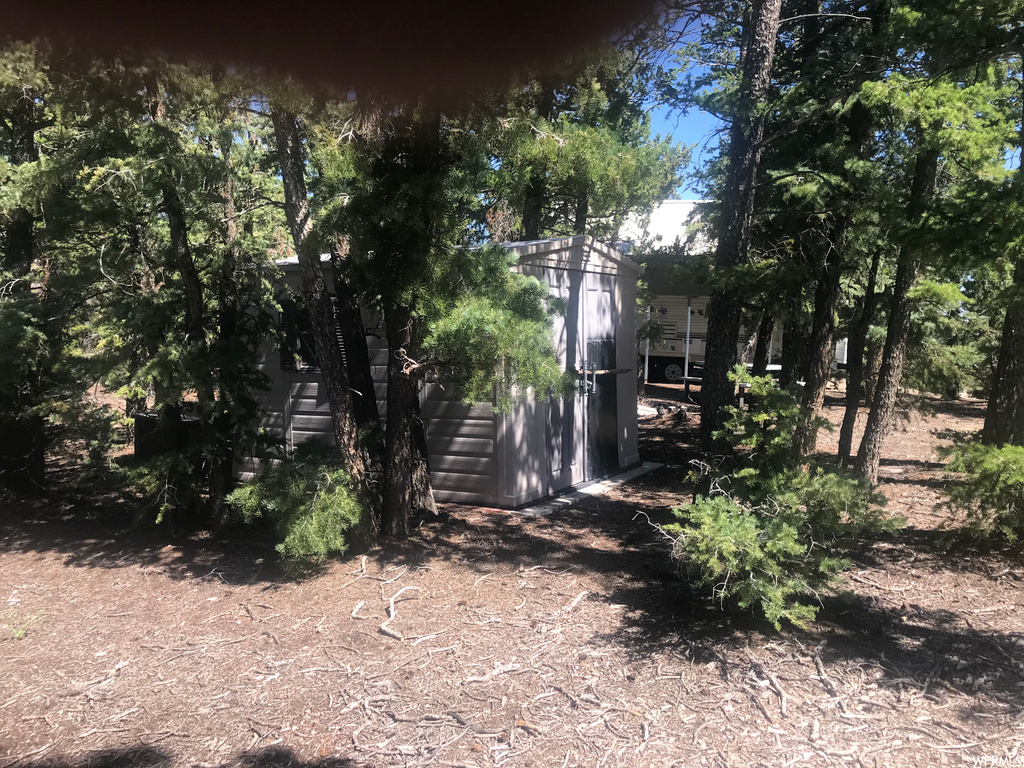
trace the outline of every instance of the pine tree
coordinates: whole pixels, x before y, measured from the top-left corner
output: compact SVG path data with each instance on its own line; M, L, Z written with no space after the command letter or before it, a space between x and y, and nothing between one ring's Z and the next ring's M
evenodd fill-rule
M1021 238L1011 236L1010 251L1014 259L1014 283L1004 315L999 353L992 379L982 438L987 445L1000 446L1007 444L1024 445L1024 257L1021 253ZM1019 163L1010 191L1012 200L1002 200L1010 212L1017 213L1024 209L1024 168ZM1019 118L1018 149L1024 158L1024 75L1018 81L1018 106L1022 110Z
M752 7L749 21L744 27L744 43L740 58L742 71L738 102L730 130L729 153L726 181L723 191L715 260L716 266L721 269L735 268L748 262L751 222L764 128L764 108L771 80L772 63L778 34L781 0L757 0ZM732 403L733 385L727 376L735 366L743 303L742 295L735 289L719 289L713 293L708 312L708 331L702 387L700 441L702 451L711 452L716 444L715 433L723 428L725 416L723 409Z
M614 241L623 222L630 214L648 212L656 202L669 197L680 182L679 172L689 159L689 149L673 142L670 137L651 136L647 104L658 99L659 77L655 58L661 50L638 30L636 34L586 57L568 62L564 72L524 78L503 93L495 94L481 106L481 129L487 136L493 165L480 224L496 240L560 237L585 234Z
M33 211L31 262L20 264L26 289L15 301L0 300L3 315L45 309L48 328L19 323L34 336L33 348L12 346L13 359L5 366L13 391L35 394L8 404L14 419L45 419L47 434L59 438L77 424L90 430L106 418L80 401L85 388L100 380L126 397L132 418L149 402L162 416L162 440L171 452L142 464L138 481L153 490L162 511L189 509L219 516L237 446L255 441L259 414L249 390L261 384L257 356L272 330L265 314L249 311L269 301L268 250L279 221L257 198L273 194L274 179L260 170L260 145L236 79L215 70L155 60L116 59L96 60L63 51L59 57L35 46L36 75L20 65L25 49L7 50L1 58L15 92L36 82L35 108L47 113L37 158L4 187L4 201ZM186 440L182 418L190 410L202 427ZM44 371L46 386L32 386L32 379Z

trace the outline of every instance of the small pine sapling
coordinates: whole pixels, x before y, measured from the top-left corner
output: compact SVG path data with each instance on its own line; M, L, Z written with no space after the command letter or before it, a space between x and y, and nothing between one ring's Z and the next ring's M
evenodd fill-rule
M946 498L945 506L953 513L955 521L963 523L959 533L971 539L993 542L1001 540L1010 543L1019 542L1024 536L1024 447L1015 445L991 446L972 441L960 444L947 451L950 461L946 469L963 474L962 478L945 489Z
M672 510L679 520L663 529L673 540L673 555L697 585L710 589L716 600L759 611L779 630L783 620L802 628L815 618L820 594L834 586L840 573L850 566L848 557L865 533L896 528L899 521L882 513L883 497L864 483L834 467L803 465L794 439L800 411L795 395L778 388L770 376L750 377L741 365L729 377L750 387L751 410L730 407L724 430L715 437L731 444L734 453L714 463L698 465L708 491L695 497L692 503Z

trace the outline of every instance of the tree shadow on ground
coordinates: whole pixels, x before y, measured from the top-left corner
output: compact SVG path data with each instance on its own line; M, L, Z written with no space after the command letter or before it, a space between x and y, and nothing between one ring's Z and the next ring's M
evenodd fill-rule
M878 597L842 590L821 600L817 621L806 631L788 627L781 633L749 613L716 605L707 595L695 594L682 578L619 585L606 598L630 608L621 625L615 631L598 635L602 640L625 646L637 661L656 653L682 649L695 663L726 662L727 657L744 659L747 649L771 642L790 642L795 646L821 648L821 656L826 665L841 664L847 669L867 665L880 669L879 685L924 693L942 687L972 696L991 695L1024 711L1024 627L1019 631L993 631L980 624L971 613L939 607L925 608L910 597L883 602Z
M897 475L886 475L884 479L887 485L903 485L934 489L934 490L941 491L948 487L952 481L944 477L920 477Z
M924 401L924 405L922 409L925 413L933 413L967 419L971 418L984 419L988 404L986 400L978 399L960 399L956 400L934 397L926 397Z
M817 624L808 631L790 631L781 636L769 625L743 612L722 611L704 594L694 591L671 562L668 543L653 525L672 522L671 507L689 499L682 468L668 466L632 482L616 499L589 499L544 519L530 519L497 510L445 515L425 523L415 538L379 549L377 559L416 567L452 561L482 574L536 568L599 576L609 588L599 597L628 607L624 619L613 631L595 635L642 659L661 649L683 649L695 662L720 661L752 644L783 640L824 647L822 658L828 662L871 665L883 670L883 684L926 691L937 684L975 697L990 693L1017 702L1024 696L1024 638L1019 633L992 631L971 624L965 613L844 592L823 600ZM64 552L70 566L114 567L151 562L165 564L166 537L125 536L124 525L109 520L61 519L60 512L27 511L14 523L0 522L5 549ZM944 553L936 550L938 532L908 530L877 542L858 561L858 567L897 572L913 560L929 577L943 572L948 581L958 573L992 576L1007 560L963 551ZM256 564L257 553L271 550L209 537L171 545L180 555L170 574L178 578L216 575L234 584L270 581L281 576L269 566ZM679 435L678 419L667 415L645 432L645 440L672 433L682 457L695 455Z
M912 459L896 459L882 458L879 463L879 467L884 468L889 467L907 469L915 469L919 471L931 471L942 470L946 465L942 462ZM889 479L889 475L882 470L880 473L884 479Z
M991 578L1000 573L1006 573L1007 567L1024 569L1024 551L1019 546L1002 542L981 540L969 537L963 529L926 529L907 527L895 533L877 537L873 541L865 541L863 549L855 558L855 566L897 571L906 569L910 564L932 576L948 573L974 574Z
M12 768L165 768L182 762L177 756L150 746L129 747L87 752L70 759L46 759L32 760L29 754L27 762L19 760L4 764ZM359 763L349 758L329 756L310 761L302 760L290 749L278 746L255 751L249 751L238 754L226 762L219 764L216 768L358 768Z
M904 401L905 407L915 409L927 414L936 414L962 418L973 418L984 419L987 407L987 400L967 398L954 400L931 395L923 396L912 402ZM826 394L824 401L824 407L846 407L846 395ZM869 406L861 405L860 410L864 415L868 412Z
M619 645L639 661L659 652L682 652L696 663L740 664L748 647L774 641L822 648L822 660L852 668L865 665L881 669L880 685L923 691L942 686L980 699L989 696L1024 703L1024 633L992 631L976 625L961 611L923 607L901 593L894 603L846 591L822 599L817 622L807 631L788 628L782 633L745 611L722 609L704 593L696 592L670 560L668 542L647 522L662 524L673 521L665 489L679 487L672 469L665 468L631 483L628 496L616 502L588 500L543 520L522 521L505 514L483 514L436 523L427 547L411 544L389 547L387 557L411 566L451 559L484 573L541 566L551 571L571 570L574 575L601 574L611 587L597 599L627 606L624 619L613 632L597 632L594 640ZM854 569L872 568L898 579L911 562L929 586L941 575L952 588L959 573L991 577L1020 559L1006 559L1010 554L946 552L937 549L942 533L909 529L876 541L857 561Z
M107 497L102 504L83 504L80 499L65 497L58 488L49 494L30 496L0 492L0 552L53 552L64 556L64 565L69 567L116 568L139 566L155 568L175 579L214 577L235 585L290 581L296 575L280 567L269 531L256 527L247 527L243 536L236 530L218 534L208 530L187 530L169 525L133 528L135 508L130 501Z

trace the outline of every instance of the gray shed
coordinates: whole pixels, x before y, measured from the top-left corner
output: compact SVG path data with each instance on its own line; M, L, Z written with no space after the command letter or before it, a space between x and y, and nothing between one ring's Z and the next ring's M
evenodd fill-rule
M554 317L553 338L561 366L580 375L580 386L574 399L524 397L510 412L498 412L489 404L463 404L443 382L425 384L421 393L421 409L425 419L431 474L437 500L515 508L637 464L636 282L644 270L616 250L585 235L576 237L504 244L519 259L515 270L547 282L552 294L565 300L568 309L564 317ZM333 439L329 408L317 368L295 365L291 350L267 352L263 368L272 381L270 390L259 394L267 430L282 438L289 450L311 436ZM384 415L387 347L377 336L367 336L379 408ZM298 264L289 259L281 263L289 289L298 290L300 280ZM257 460L248 456L239 468L243 478L255 470Z

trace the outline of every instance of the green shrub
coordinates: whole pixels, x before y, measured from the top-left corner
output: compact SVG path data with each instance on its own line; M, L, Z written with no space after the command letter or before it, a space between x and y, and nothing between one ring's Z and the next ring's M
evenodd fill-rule
M133 520L133 527L166 523L177 524L185 521L195 514L201 502L201 497L195 464L191 457L181 451L171 451L151 458L135 466L131 466L125 473L126 485L136 490L141 498Z
M946 505L965 525L964 532L974 539L1002 539L1013 543L1024 537L1024 447L1012 445L993 447L974 442L966 442L952 448L948 453L951 458L947 469L964 474L962 481L948 487L945 491L947 498Z
M301 444L291 457L272 463L229 495L227 500L249 524L263 517L273 524L281 539L276 549L284 556L292 561L309 558L322 562L330 553L344 553L353 542L368 535L367 515L339 464L335 448L321 441L310 440Z
M882 514L884 499L864 482L832 466L802 466L794 441L800 411L794 395L778 388L769 376L751 378L740 366L730 378L750 382L753 406L748 412L734 407L721 435L736 451L730 456L720 458L714 466L700 464L708 492L697 496L692 503L672 510L680 522L665 527L665 531L674 541L673 554L698 586L710 589L717 600L733 602L743 609L758 609L779 630L783 619L802 628L815 618L820 593L830 588L849 565L848 555L865 532L896 528L898 521Z

